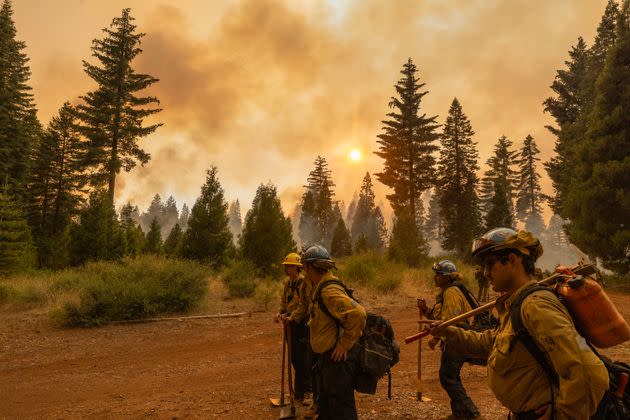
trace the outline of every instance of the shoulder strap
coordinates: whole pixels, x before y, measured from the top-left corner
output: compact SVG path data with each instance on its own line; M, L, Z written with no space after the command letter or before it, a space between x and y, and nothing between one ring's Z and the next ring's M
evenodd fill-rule
M335 279L330 279L332 280L327 280L322 283L318 288L315 298L313 300L318 302L319 306L322 310L328 317L334 321L338 329L340 326L339 320L332 315L324 302L322 296L321 297L322 290L326 287L331 284L336 284L342 287L347 295L351 297L349 292L344 283L339 280Z
M557 388L559 381L558 375L546 358L543 351L537 345L533 338L527 330L522 321L521 310L522 303L528 296L537 291L544 290L553 293L548 287L541 285L532 285L525 290L515 301L510 308L510 315L512 326L515 332L515 336L510 343L509 351L511 351L519 340L521 341L528 351L537 361L541 365L551 381Z
M468 302L472 309L476 309L480 305L477 301L467 288L466 288L464 284L458 281L453 281L452 286L458 287Z

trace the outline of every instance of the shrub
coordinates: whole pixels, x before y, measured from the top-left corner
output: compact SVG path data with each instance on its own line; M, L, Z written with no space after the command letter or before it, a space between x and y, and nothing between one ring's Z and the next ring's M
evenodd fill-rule
M344 281L355 283L368 286L374 283L377 273L379 263L382 263L383 258L376 254L371 252L367 252L365 253L357 254L347 258L342 266L340 271Z
M255 264L248 260L240 260L231 263L224 275L223 280L227 287L230 297L243 298L253 296L256 290L256 279L258 275Z
M259 283L255 291L254 298L256 305L257 309L264 310L268 310L271 304L278 303L281 292L281 288L282 282L274 281L270 279L266 279L266 280Z
M126 261L122 264L107 262L98 262L87 264L81 271L83 278L80 288L79 301L65 301L62 306L61 315L53 311L55 317L61 316L62 325L71 326L95 326L118 320L128 320L154 316L161 314L184 313L194 309L201 301L207 292L206 270L204 266L193 262L145 256L140 258ZM67 287L72 287L74 283L70 276L57 284L63 284Z
M373 251L349 256L341 265L341 276L343 280L349 283L354 283L374 289L380 292L390 292L398 289L403 280L404 274L407 269L405 265L386 260L384 256Z

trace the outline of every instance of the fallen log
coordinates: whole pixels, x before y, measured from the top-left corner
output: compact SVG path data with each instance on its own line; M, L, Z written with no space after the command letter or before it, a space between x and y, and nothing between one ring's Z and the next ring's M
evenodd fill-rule
M198 319L230 318L234 318L252 314L250 312L239 312L237 313L219 314L190 316L174 317L147 318L130 320L114 321L110 324L122 324L145 323L155 322L170 321L180 321Z

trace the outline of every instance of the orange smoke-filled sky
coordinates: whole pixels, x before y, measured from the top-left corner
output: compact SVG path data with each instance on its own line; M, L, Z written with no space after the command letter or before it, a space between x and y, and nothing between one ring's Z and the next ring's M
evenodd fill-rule
M164 111L156 117L166 125L140 143L153 156L149 164L119 177L117 205L130 200L144 210L156 192L193 205L209 165L216 165L228 200L239 198L243 209L248 209L258 184L270 181L278 186L285 213L293 210L317 154L326 157L332 170L338 198L348 203L366 171L379 172L383 161L372 153L403 63L411 56L420 70L419 76L429 94L424 97L422 111L444 122L451 101L457 96L476 133L482 171L497 139L505 133L519 148L527 133L535 136L543 162L551 156L554 139L543 126L553 122L543 111L542 101L552 94L549 86L580 35L590 46L607 0L424 0L286 1L264 0L218 1L188 0L55 0L13 0L18 38L26 42L32 73L32 83L41 121L46 124L66 99L72 101L95 86L82 71L81 59L93 62L90 45L125 7L130 7L140 31L147 33L142 43L143 53L135 63L136 69L161 79L149 92L160 98ZM544 192L551 193L550 181L540 164ZM375 181L377 200L384 199L387 188ZM361 161L347 158L352 148L361 151Z

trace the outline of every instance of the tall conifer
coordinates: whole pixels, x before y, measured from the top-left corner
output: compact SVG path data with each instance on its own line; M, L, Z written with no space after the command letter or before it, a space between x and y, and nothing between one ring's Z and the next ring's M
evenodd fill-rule
M88 163L92 166L93 183L98 186L106 186L110 200L114 201L115 184L118 173L122 170L129 172L138 163L145 165L151 156L139 146L137 141L153 133L162 123L143 125L146 118L159 112L160 108L152 108L147 106L160 103L157 98L150 96L141 97L137 94L159 80L147 74L137 73L131 64L142 51L140 43L145 34L137 32L130 9L123 9L120 17L114 18L109 28L104 28L105 38L93 40L92 55L98 61L97 66L83 60L84 72L97 83L97 88L80 98L84 101L77 106L77 115L81 122L80 131L89 141Z
M443 229L440 241L443 249L456 251L460 256L468 256L473 238L478 235L481 228L481 218L476 188L478 180L476 173L479 168L477 161L478 155L475 143L472 138L474 134L471 124L464 112L459 101L455 98L452 102L444 128L440 153L438 176L438 185L440 201L440 217Z

